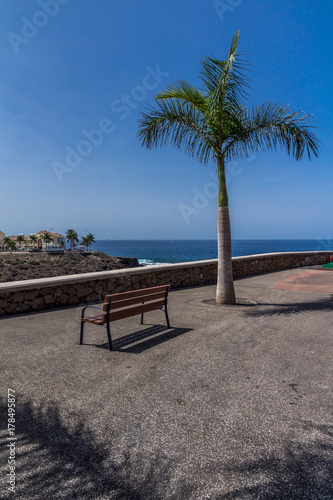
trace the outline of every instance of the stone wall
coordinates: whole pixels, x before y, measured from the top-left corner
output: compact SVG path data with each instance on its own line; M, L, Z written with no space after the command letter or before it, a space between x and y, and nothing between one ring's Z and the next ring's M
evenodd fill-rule
M101 272L13 282L0 284L0 316L27 312L99 301L103 301L105 294L127 291L170 283L173 288L211 284L216 283L217 267L217 260L202 261L168 265L143 267ZM329 262L330 252L294 252L284 253L264 254L233 258L233 273L235 279L262 273L304 266L317 265Z

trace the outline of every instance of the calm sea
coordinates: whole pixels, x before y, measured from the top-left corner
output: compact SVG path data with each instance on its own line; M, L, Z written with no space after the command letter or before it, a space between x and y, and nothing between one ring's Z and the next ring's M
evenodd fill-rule
M94 246L95 250L104 252L112 256L131 257L137 257L140 263L145 265L186 262L217 258L217 240L107 240L97 240ZM333 240L233 240L232 249L233 256L238 256L277 252L300 251L319 251L328 250L333 252Z

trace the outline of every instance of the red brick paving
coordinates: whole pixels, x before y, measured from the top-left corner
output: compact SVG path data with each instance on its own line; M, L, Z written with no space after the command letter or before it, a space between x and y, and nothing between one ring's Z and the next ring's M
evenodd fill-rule
M306 291L310 292L333 293L333 273L328 272L323 270L307 270L307 271L290 276L287 278L278 282L274 286L275 289L287 290Z

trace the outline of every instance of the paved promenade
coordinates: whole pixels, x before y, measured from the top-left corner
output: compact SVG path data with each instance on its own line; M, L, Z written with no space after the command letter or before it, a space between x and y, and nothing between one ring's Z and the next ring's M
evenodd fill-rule
M7 388L15 390L16 402L15 442L16 464L16 496L6 490L10 447L2 446L0 452L1 498L34 499L124 499L151 500L284 499L333 499L332 343L333 321L333 271L317 268L302 268L236 280L236 293L240 304L234 307L213 305L215 286L207 286L173 291L170 295L169 315L172 328L166 331L164 313L157 311L146 315L144 326L139 325L139 316L113 323L112 329L118 341L116 352L109 353L105 328L88 325L84 346L78 344L81 306L0 319L1 395L1 444L8 444L7 415Z

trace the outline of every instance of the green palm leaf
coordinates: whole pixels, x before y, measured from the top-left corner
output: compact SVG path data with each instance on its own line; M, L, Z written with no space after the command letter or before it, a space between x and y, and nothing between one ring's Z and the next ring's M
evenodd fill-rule
M223 149L223 154L227 160L233 159L251 154L256 154L263 150L276 151L279 147L287 152L288 155L292 156L297 160L301 159L305 151L311 160L311 154L317 157L319 154L319 141L311 130L311 119L300 112L293 112L288 107L270 103L271 104L240 110L234 125L226 142Z

